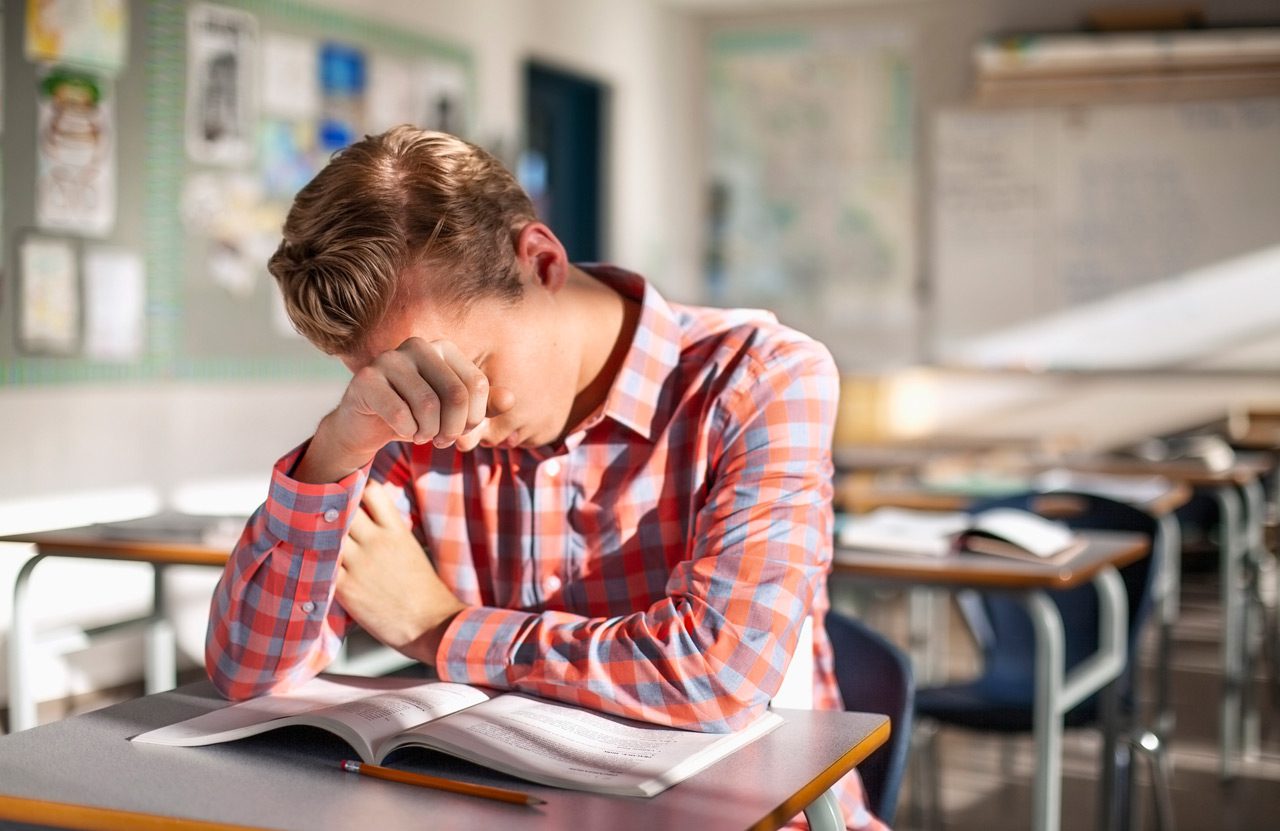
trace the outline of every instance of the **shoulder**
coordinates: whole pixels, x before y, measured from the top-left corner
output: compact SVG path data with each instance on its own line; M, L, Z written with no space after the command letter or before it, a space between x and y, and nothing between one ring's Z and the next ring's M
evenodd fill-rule
M725 388L743 390L765 381L769 386L786 385L795 379L806 378L835 393L839 385L838 371L829 350L822 344L806 334L778 322L772 313L753 309L724 309L673 304L673 311L684 333L681 362L686 370L697 370L717 376Z

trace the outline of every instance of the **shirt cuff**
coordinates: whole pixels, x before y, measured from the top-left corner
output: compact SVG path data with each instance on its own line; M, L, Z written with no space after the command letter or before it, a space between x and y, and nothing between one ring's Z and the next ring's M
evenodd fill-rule
M447 628L436 653L436 670L441 680L505 689L510 688L512 681L510 672L518 646L528 635L539 615L535 613L488 607L471 606L465 609L454 617Z
M307 449L307 442L280 459L273 468L266 511L266 528L271 535L299 550L338 550L348 525L352 511L358 509L360 494L368 477L371 463L334 483L306 483L292 478L292 471Z

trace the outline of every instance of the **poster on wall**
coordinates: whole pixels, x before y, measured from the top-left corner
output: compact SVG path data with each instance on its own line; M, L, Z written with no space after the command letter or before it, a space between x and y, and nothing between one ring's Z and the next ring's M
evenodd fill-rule
M318 50L316 40L277 33L263 33L261 59L261 110L264 115L291 120L315 119L320 111L320 98L318 70Z
M142 258L137 252L116 246L94 246L86 250L84 257L84 303L85 325L83 352L90 359L115 362L131 362L141 358L144 346L145 274Z
M708 134L712 179L707 222L711 247L706 286L707 300L716 304L769 308L783 320L826 343L845 370L900 364L917 350L914 95L911 33L904 28L874 27L726 30L713 37L707 65L711 118Z
M127 53L128 19L127 0L27 0L25 43L27 58L34 63L72 64L89 67L101 74L115 77L125 65Z
M39 227L99 236L109 233L114 226L116 206L115 115L110 82L79 70L58 67L42 72L37 81L36 204L36 222Z
M189 157L199 163L234 166L245 164L253 158L256 127L256 89L257 20L253 15L239 10L205 4L191 6L188 15L186 146Z
M419 65L418 82L418 101L421 108L418 123L423 127L465 137L468 133L467 90L467 75L458 64L439 61L424 61Z
M35 354L71 355L79 348L80 288L75 246L69 239L31 235L23 239L19 246L19 309L18 346L22 351Z
M322 113L318 134L319 150L326 156L351 144L364 134L364 99L366 88L366 60L363 51L350 45L328 41L320 47L320 84L322 96Z
M366 128L368 132L376 134L402 124L416 124L422 109L415 106L414 67L409 61L383 54L375 54L370 57L368 91L366 101Z

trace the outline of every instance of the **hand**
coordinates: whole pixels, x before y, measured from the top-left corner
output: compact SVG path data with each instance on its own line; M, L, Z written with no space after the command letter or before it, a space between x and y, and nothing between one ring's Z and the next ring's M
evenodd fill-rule
M434 442L438 447L447 447L466 434L468 450L479 440L471 433L488 417L499 415L514 406L514 397L508 389L490 388L488 378L448 340L427 341L413 336L394 349L381 354L355 372L336 409L324 417L293 476L300 481L316 483L335 482L367 463L383 446L392 441Z
M361 511L356 511L342 546L335 597L358 624L380 642L424 663L434 664L436 650L449 623L456 614L466 607L441 580L385 487L371 480L365 487Z

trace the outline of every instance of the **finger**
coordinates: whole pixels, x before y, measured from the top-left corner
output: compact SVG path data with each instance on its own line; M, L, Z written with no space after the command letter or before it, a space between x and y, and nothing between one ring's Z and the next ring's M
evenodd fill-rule
M353 511L345 539L353 540L357 544L367 541L377 530L374 520L364 511Z
M411 340L421 344L420 339L411 339L397 349L379 356L376 362L377 368L386 377L387 382L410 412L414 425L412 430L406 437L419 444L432 440L439 433L442 401L431 378L442 374L443 359L428 348L426 355L415 354L421 347L409 347ZM437 364L436 368L428 369L427 365L432 363Z
M489 380L482 370L470 360L451 342L443 341L437 343L445 360L466 386L468 391L468 406L465 422L458 435L473 430L485 418L490 392Z
M354 378L350 388L351 393L357 397L357 408L360 412L380 418L399 439L408 439L413 437L417 429L416 419L402 395L393 387L383 371L370 366L360 370Z
M418 372L435 393L438 403L438 431L434 438L437 447L446 447L466 430L474 396L472 387L483 378L483 395L487 399L488 382L474 365L465 359L453 344L446 341L425 342L417 338L411 338L399 348L416 362Z
M488 422L486 418L480 425L458 437L454 445L456 449L462 452L469 452L477 446L483 437L485 426Z
M366 484L362 499L362 505L368 513L365 519L384 527L394 527L405 524L402 516L395 505L389 488L378 482L371 481Z

